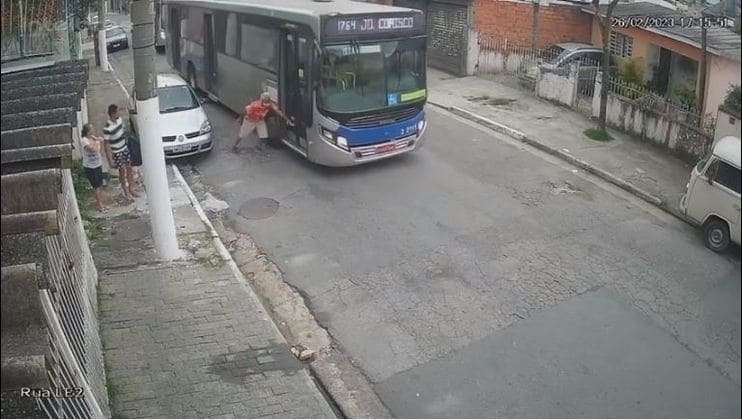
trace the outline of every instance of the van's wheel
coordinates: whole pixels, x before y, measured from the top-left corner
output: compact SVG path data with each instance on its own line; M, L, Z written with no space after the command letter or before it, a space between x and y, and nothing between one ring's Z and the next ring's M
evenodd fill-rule
M704 226L704 240L707 247L715 252L722 252L727 248L730 242L730 235L727 223L719 219L710 219Z

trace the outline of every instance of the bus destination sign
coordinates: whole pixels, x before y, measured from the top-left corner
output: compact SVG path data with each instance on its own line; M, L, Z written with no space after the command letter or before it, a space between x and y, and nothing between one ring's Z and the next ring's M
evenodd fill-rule
M330 18L324 23L325 35L329 37L337 37L372 34L387 34L391 32L407 33L419 31L424 31L422 14L407 14L409 15L355 16L338 16Z

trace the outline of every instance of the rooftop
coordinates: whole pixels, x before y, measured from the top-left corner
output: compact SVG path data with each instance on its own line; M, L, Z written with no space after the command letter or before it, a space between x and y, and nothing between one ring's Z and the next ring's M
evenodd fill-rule
M737 61L741 61L742 38L730 29L722 27L712 27L707 29L707 39L708 51L713 54L726 57ZM613 16L617 17L640 16L670 16L681 17L688 16L681 12L656 4L648 2L638 2L634 3L618 3L613 11ZM660 34L696 47L701 49L702 38L700 26L686 27L676 26L671 28L645 28L645 30ZM593 14L593 7L583 7L582 10L588 13ZM605 13L607 5L600 5L601 14Z

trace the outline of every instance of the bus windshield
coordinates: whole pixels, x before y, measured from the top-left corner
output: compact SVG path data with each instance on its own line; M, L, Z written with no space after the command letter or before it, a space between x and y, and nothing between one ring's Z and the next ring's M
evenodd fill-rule
M324 47L321 61L320 90L320 99L321 107L329 112L342 113L353 113L376 110L388 107L416 101L425 97L425 38L410 39L360 44L356 42Z

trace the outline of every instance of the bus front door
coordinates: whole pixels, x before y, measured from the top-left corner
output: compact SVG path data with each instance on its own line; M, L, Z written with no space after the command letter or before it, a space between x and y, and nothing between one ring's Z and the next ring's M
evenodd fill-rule
M305 154L307 149L306 130L309 124L307 116L312 114L308 107L311 103L307 98L310 86L309 74L310 68L311 44L306 36L293 32L283 32L281 47L281 72L279 94L284 112L292 121L288 123L287 139L292 146L297 148Z

